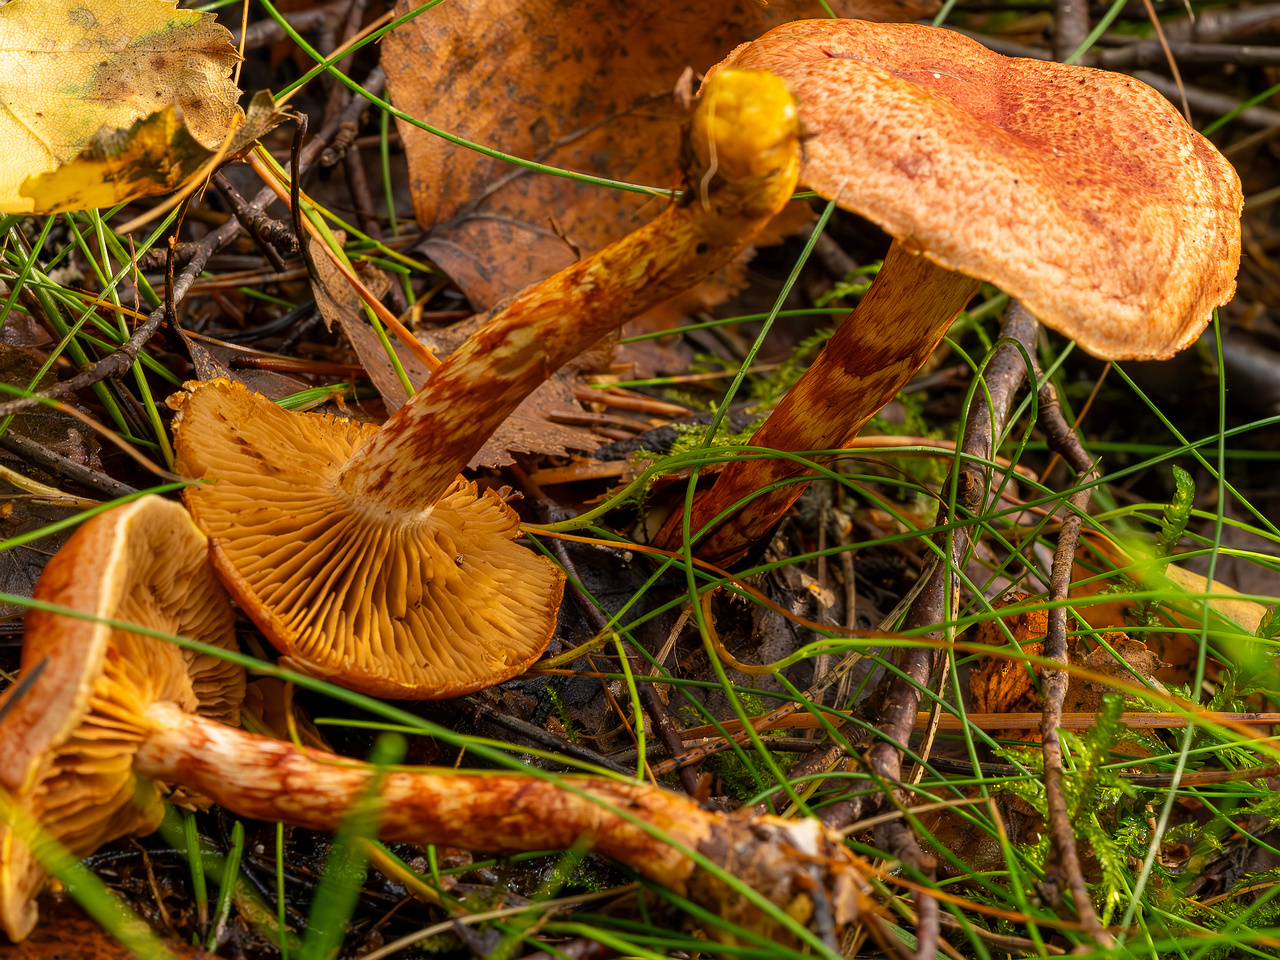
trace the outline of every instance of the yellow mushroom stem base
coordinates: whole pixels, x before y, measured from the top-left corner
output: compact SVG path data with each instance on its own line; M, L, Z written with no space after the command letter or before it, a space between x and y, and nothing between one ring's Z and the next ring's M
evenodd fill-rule
M751 438L750 444L790 452L838 449L847 445L872 415L893 399L927 360L958 315L978 290L979 281L936 265L895 240L876 279L852 314L840 325L815 362ZM808 485L798 481L755 497L706 534L696 550L698 557L720 566L732 563L771 529ZM695 537L720 514L769 485L799 475L805 469L791 460L750 458L730 462L711 487L694 500L690 528ZM656 544L668 549L679 549L682 539L682 515L678 510L662 528Z
M819 911L827 925L846 926L865 912L865 886L860 866L839 839L812 819L746 818L705 811L690 800L659 788L599 779L564 778L562 785L519 774L463 774L447 772L391 770L382 775L379 788L379 837L418 844L444 844L499 853L568 848L587 839L595 852L612 858L746 930L785 941L795 939L766 912L699 865L686 851L694 851L731 873L804 925ZM235 814L333 833L367 792L375 770L365 764L228 727L162 702L147 707L146 716L152 731L135 756L134 771L152 778L196 789Z

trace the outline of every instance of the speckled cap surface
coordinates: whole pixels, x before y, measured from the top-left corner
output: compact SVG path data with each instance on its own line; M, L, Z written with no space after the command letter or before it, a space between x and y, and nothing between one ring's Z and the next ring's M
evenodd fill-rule
M843 20L813 20L788 23L737 49L720 66L766 68L785 79L797 97L806 140L801 183L866 218L940 265L995 284L1093 355L1111 359L1168 357L1195 340L1215 308L1232 298L1240 253L1241 187L1235 171L1210 142L1191 128L1161 93L1130 77L1101 70L999 55L958 33L924 26Z

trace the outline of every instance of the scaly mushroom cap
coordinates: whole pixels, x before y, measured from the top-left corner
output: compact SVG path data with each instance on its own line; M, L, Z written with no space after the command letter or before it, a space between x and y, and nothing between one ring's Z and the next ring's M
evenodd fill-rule
M14 809L80 858L120 835L154 831L162 817L161 786L135 776L132 759L147 730L142 711L159 700L222 722L236 724L244 691L244 670L218 658L181 649L176 645L102 623L31 609L26 618L21 670L27 671L46 661L34 684L14 702L0 727L0 783ZM94 517L81 526L46 567L33 592L37 600L234 649L233 610L208 561L208 545L181 505L150 495ZM38 919L34 899L47 875L20 835L0 820L0 925L15 942L28 934Z
M1196 340L1215 307L1231 299L1240 253L1241 187L1235 171L1210 143L1191 128L1163 96L1133 78L1096 69L1002 56L957 33L913 24L881 24L852 20L819 20L788 23L739 48L718 67L764 68L785 79L797 97L806 137L802 183L862 215L937 264L998 285L1052 327L1097 356L1114 359L1167 357Z
M376 433L378 428L330 416L293 414L240 385L223 380L195 385L182 400L174 430L177 469L189 477L227 481L191 485L183 492L196 523L211 537L214 562L228 589L275 646L306 671L376 696L423 699L457 696L499 683L522 671L539 657L554 631L565 576L553 563L515 544L519 518L492 490L477 498L476 485L459 476L437 501L404 509L378 507L341 489L336 480L347 459Z

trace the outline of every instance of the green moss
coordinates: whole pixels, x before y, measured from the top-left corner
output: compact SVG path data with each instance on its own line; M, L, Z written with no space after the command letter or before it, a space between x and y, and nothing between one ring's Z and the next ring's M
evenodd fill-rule
M568 709L562 700L557 690L552 685L547 685L545 689L548 697L551 702L554 713L564 728L566 739L575 744L579 742L579 732L571 717Z

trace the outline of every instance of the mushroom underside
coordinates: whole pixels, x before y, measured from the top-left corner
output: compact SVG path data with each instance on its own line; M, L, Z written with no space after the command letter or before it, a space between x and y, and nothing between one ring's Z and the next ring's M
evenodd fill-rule
M215 564L232 594L277 647L301 668L382 697L426 698L461 695L511 678L538 658L554 630L564 576L553 563L515 544L519 518L497 495L459 477L435 503L409 511L382 509L344 493L336 483L343 463L373 432L369 427L329 416L296 416L238 385L220 381L198 386L184 399L174 441L180 469L193 476L220 481L193 485L184 494L195 519L212 541Z

